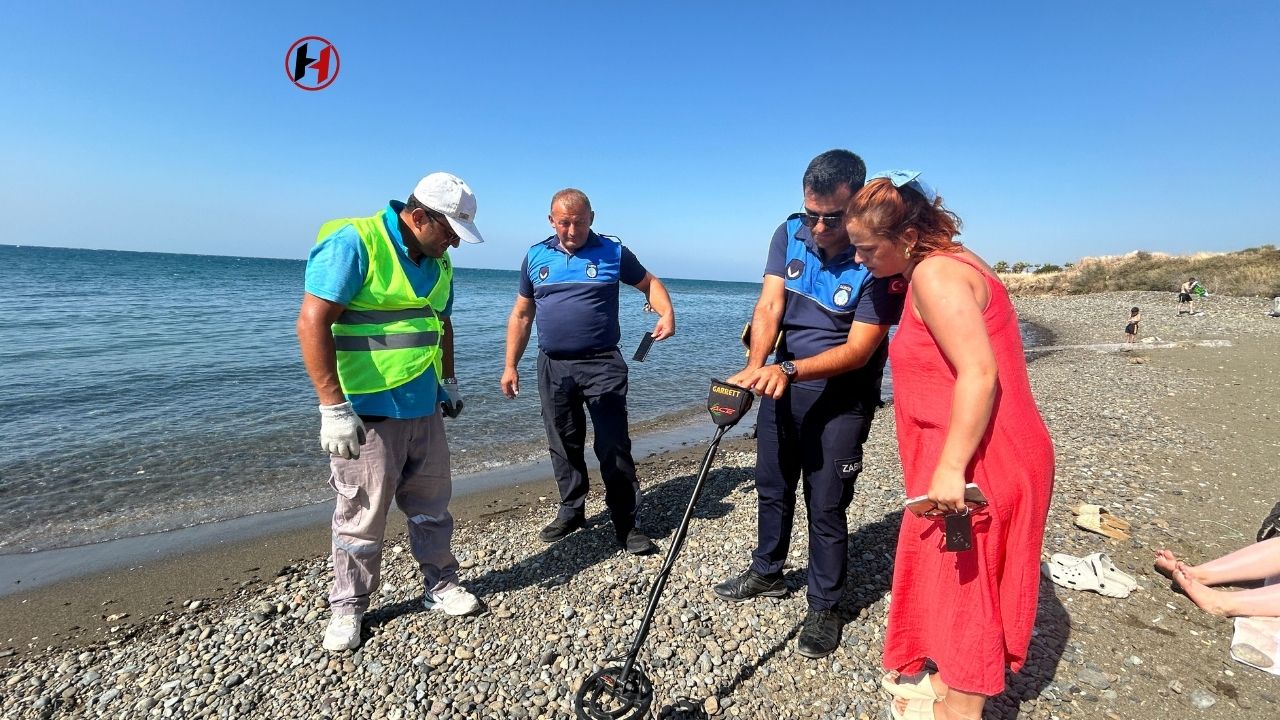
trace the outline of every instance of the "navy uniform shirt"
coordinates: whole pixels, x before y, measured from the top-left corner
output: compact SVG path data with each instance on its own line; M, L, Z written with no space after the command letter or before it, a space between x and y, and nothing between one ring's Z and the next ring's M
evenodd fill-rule
M781 326L782 340L776 355L778 361L806 358L846 343L854 321L877 325L898 324L904 303L906 284L901 277L877 279L855 260L852 247L825 261L809 229L801 224L798 213L779 226L772 239L764 273L782 278L787 293ZM880 381L887 354L887 337L862 368L829 379L800 381L799 385L820 389L830 382L853 383L878 403Z
M538 346L543 352L553 356L570 357L617 349L620 340L619 313L619 282L635 286L649 274L632 252L623 246L617 238L591 232L586 243L573 254L563 250L556 235L531 246L522 263L519 295L535 300Z

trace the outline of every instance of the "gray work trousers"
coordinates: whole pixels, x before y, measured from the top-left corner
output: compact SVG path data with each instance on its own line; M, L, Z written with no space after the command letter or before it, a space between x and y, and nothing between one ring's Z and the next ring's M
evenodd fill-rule
M457 584L457 562L450 549L454 520L448 511L451 489L448 445L440 412L430 416L408 420L390 418L366 423L366 441L357 460L332 456L330 485L337 494L332 523L332 547L334 581L329 600L333 615L362 613L367 610L371 594L378 588L387 515L392 498L406 516L411 553L422 570L425 592L439 592Z

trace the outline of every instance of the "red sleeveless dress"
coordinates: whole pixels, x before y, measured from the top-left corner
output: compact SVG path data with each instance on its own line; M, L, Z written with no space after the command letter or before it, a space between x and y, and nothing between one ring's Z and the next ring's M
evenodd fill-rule
M969 467L969 480L981 488L991 504L973 516L973 549L957 553L944 551L943 522L904 512L897 548L883 663L886 669L914 673L931 658L947 686L992 697L1004 691L1006 666L1016 672L1024 664L1035 619L1038 596L1040 551L1054 477L1054 455L1051 439L1031 393L1017 317L1006 290L998 280L966 257L942 254L982 272L991 298L982 315L998 367L998 382L991 419ZM909 287L902 320L889 349L897 430L907 498L927 494L948 427L956 374L922 320L914 314Z

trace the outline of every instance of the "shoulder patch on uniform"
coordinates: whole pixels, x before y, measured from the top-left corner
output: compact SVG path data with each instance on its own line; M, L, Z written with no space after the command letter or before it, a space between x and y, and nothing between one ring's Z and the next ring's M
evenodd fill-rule
M890 280L888 285L887 292L891 294L903 294L906 292L907 286L906 280L900 277Z
M852 289L851 285L842 283L836 289L832 296L832 302L836 305L842 307L847 306L851 299L852 295Z
M596 278L598 273L598 269L596 264L592 263L587 265L585 270L586 274L589 278Z
M543 266L538 269L538 277L539 281L545 281L547 278L549 273L549 269L547 266Z
M797 258L789 262L785 269L785 275L787 279L796 279L800 277L804 270L805 264L803 260Z

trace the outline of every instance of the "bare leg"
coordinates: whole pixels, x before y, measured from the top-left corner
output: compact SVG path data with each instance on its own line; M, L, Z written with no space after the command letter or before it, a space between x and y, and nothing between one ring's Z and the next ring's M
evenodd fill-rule
M1225 617L1244 616L1280 617L1280 585L1272 585L1260 588L1232 592L1214 590L1197 581L1186 572L1185 566L1180 563L1173 573L1174 579L1197 606L1209 613Z
M940 704L945 711L942 715L948 720L981 720L983 710L987 697L979 694L973 694L957 690L951 689ZM940 714L935 710L935 716Z
M1194 579L1205 585L1216 585L1264 579L1280 574L1280 536L1246 546L1229 554L1188 569L1188 574Z

